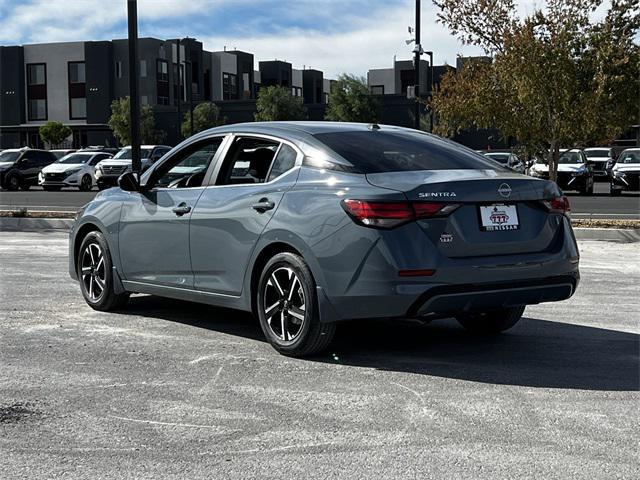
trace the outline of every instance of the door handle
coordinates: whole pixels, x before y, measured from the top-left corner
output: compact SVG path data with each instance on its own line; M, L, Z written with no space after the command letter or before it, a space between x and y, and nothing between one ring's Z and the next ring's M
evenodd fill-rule
M275 203L270 201L266 198L262 198L258 203L252 205L251 208L252 208L260 213L263 213L274 208L275 207Z
M187 204L183 202L171 210L178 216L182 216L189 213L191 210L191 206L185 205Z

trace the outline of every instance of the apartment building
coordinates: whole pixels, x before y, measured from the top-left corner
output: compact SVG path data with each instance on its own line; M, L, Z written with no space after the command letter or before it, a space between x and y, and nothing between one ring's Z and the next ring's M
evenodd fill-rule
M0 148L24 146L43 147L38 131L39 127L48 121L57 121L69 126L74 134L64 143L75 148L91 145L117 145L107 124L111 111L111 103L116 99L129 96L128 40L116 39L111 41L69 42L0 47ZM256 99L262 86L277 85L290 89L293 95L303 98L306 103L322 104L327 102L330 83L319 70L295 70L290 63L278 60L261 62L257 71L253 54L237 50L207 51L199 41L193 38L175 39L139 38L139 67L140 105L150 105L154 110L157 128L167 134L166 143L178 143L181 119L191 106L203 101L214 101L222 108L228 102L250 102ZM226 117L229 123L247 118L246 114L237 119L231 114ZM253 108L248 104L244 110Z
M414 62L411 60L394 60L394 68L372 69L368 71L367 80L371 93L378 95L407 95L407 91L409 87L413 87L415 83L415 73ZM449 71L455 71L455 68L448 65L433 66L433 78L431 78L431 72L428 60L420 60L421 93L425 94L436 90L443 75Z

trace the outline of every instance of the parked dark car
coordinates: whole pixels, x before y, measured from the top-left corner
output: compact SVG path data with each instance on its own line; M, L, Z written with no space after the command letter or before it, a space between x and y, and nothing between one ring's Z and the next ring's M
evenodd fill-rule
M123 308L130 293L143 293L212 304L254 312L269 342L281 353L294 356L311 355L327 347L340 320L378 318L420 318L426 321L454 316L469 331L495 333L509 329L520 320L526 305L563 300L573 295L579 282L579 254L568 215L569 204L555 183L518 174L456 143L423 132L391 126L324 122L277 122L228 125L202 132L173 149L138 178L130 171L119 177L119 187L101 192L83 208L70 232L69 274L79 281L81 293L91 308L104 311Z
M38 177L41 170L48 165L56 161L57 157L48 151L24 148L26 149L13 149L5 150L0 153L0 188L8 190L28 190L30 187L38 184Z
M610 194L613 196L621 195L623 191L640 191L640 148L631 148L623 151L618 158L611 172Z

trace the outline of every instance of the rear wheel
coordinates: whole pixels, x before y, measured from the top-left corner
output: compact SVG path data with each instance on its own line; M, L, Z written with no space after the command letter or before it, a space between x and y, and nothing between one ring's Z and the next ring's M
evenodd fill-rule
M466 314L456 317L457 321L466 329L475 333L484 334L493 334L505 331L513 327L521 318L525 310L525 306L515 307L495 310L479 313Z
M320 323L317 301L316 286L310 270L301 257L291 253L281 253L272 257L263 269L256 292L256 302L260 324L267 339L276 350L282 354L297 357L309 356L320 352L328 347L335 332L335 323Z
M101 232L89 232L82 242L76 261L76 265L82 293L88 305L95 310L104 311L114 310L123 307L129 299L129 293L114 294L114 286L111 255L106 241Z

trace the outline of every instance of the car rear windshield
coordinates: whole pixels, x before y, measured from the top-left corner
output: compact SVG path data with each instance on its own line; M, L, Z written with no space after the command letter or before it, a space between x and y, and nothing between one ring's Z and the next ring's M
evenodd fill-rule
M478 169L505 170L500 164L461 146L424 134L407 132L358 131L354 132L339 132L316 134L315 137L352 164L355 173L376 173L406 171L464 169Z

